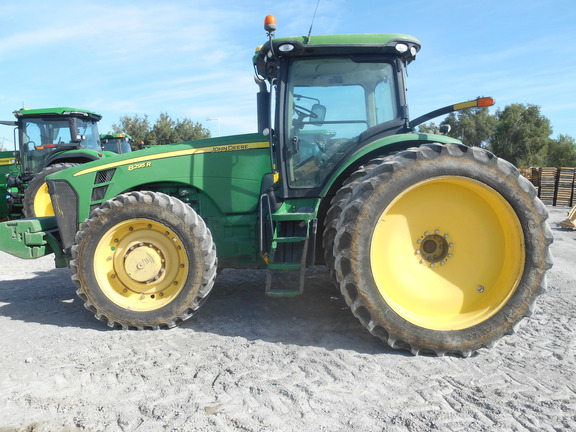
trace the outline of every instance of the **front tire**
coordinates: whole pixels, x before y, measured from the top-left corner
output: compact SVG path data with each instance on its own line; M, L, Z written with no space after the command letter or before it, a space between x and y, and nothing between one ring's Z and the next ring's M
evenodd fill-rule
M336 274L342 292L355 315L370 332L395 348L407 349L413 353L430 352L440 355L455 353L466 356L483 347L490 347L506 333L513 333L521 320L532 312L536 298L546 289L545 272L552 266L548 247L554 239L546 222L547 212L530 183L509 163L482 149L453 144L430 144L402 152L384 160L356 185L338 220L334 251Z
M79 165L76 163L60 163L46 167L29 182L24 194L23 205L23 211L26 218L37 217L53 216L55 215L48 189L46 178L48 175Z
M111 327L144 329L171 328L190 318L203 303L212 289L216 275L217 260L215 248L210 231L194 210L178 200L162 193L146 192L130 192L109 200L93 212L76 237L76 243L72 249L71 267L74 273L72 278L78 289L77 293L84 302L87 309Z

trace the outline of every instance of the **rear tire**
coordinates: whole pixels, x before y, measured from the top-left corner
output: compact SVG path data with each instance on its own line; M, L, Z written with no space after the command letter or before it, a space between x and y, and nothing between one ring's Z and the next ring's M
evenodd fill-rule
M338 220L334 251L336 275L342 292L355 315L370 332L395 348L405 349L414 353L430 352L440 355L455 353L466 356L483 347L491 347L505 334L513 333L522 319L532 313L536 297L546 290L545 273L552 265L549 249L553 236L546 222L548 214L531 184L509 163L482 149L453 144L429 144L407 150L384 160L355 186Z
M131 192L116 197L104 203L91 214L76 237L76 244L72 248L71 268L74 274L72 278L78 289L77 293L84 302L87 309L111 327L143 329L171 328L190 318L203 303L212 289L216 275L217 260L215 246L210 232L203 221L194 210L178 200L162 193L146 192Z
M54 212L46 181L46 177L49 175L62 170L79 165L76 163L60 163L46 167L29 182L24 194L23 205L23 210L25 217L35 217L54 216Z
M376 167L382 162L383 158L377 158L360 167L357 171L353 172L344 182L342 186L336 193L330 203L331 205L327 212L324 220L323 245L325 264L334 282L338 285L336 276L334 242L337 232L337 226L339 218L354 189L358 184L372 169Z

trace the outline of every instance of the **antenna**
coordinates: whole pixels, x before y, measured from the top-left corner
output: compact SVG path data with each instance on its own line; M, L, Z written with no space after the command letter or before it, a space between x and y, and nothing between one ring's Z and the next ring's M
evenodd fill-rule
M320 0L317 0L317 4L313 16L310 28L308 34L308 39L309 39L311 35L314 22L317 11L319 6Z

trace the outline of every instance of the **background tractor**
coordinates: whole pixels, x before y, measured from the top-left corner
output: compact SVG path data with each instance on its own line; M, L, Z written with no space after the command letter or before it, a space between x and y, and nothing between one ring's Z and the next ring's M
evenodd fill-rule
M480 148L470 148L447 136L413 133L414 128L423 121L455 110L494 104L489 98L448 106L413 120L409 118L404 72L421 48L418 39L400 34L343 35L273 38L276 22L270 15L264 23L270 39L253 56L258 92L258 132L152 148L78 166L48 176L47 181L56 217L0 223L0 248L20 257L31 258L55 252L57 265L70 265L78 294L89 311L112 327L143 329L170 328L190 318L209 296L218 268L261 268L267 271L266 293L276 297L302 294L308 265L325 264L353 313L367 330L393 347L419 353L469 355L482 347L491 347L502 335L514 332L519 322L532 312L536 298L546 289L545 272L552 266L548 248L553 238L547 224L547 211L532 186L511 164Z
M15 126L15 142L19 143L19 161L21 174L9 176L7 182L10 190L7 196L10 218L22 217L49 216L54 215L45 180L47 175L73 166L102 158L104 154L100 145L97 123L101 118L99 114L79 109L62 107L60 108L34 109L24 109L13 111L17 121L1 121L2 125Z
M132 151L131 145L132 139L130 135L122 133L114 133L112 134L100 134L100 140L101 144L104 151L112 152L117 154L128 153Z

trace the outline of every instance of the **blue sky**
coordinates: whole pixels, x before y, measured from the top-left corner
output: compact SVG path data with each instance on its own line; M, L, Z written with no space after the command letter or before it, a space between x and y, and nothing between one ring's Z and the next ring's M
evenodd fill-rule
M93 110L103 115L99 130L106 133L121 115L147 114L153 124L161 112L167 112L174 119L187 117L206 126L216 135L218 122L205 120L218 117L222 136L256 131L255 96L258 87L254 84L251 59L256 47L266 41L262 23L266 14L275 14L278 22L277 37L307 34L317 0L240 1L118 0L55 2L21 0L17 2L2 2L0 34L0 120L11 120L14 109L66 106ZM509 0L471 2L459 0L377 0L321 0L313 29L313 34L362 33L404 33L417 37L423 45L417 59L409 68L408 95L412 119L436 108L484 95L495 97L498 109L512 103L536 104L551 122L554 137L563 134L576 137L576 0L521 1ZM11 148L12 134L9 128L0 125L0 143Z

